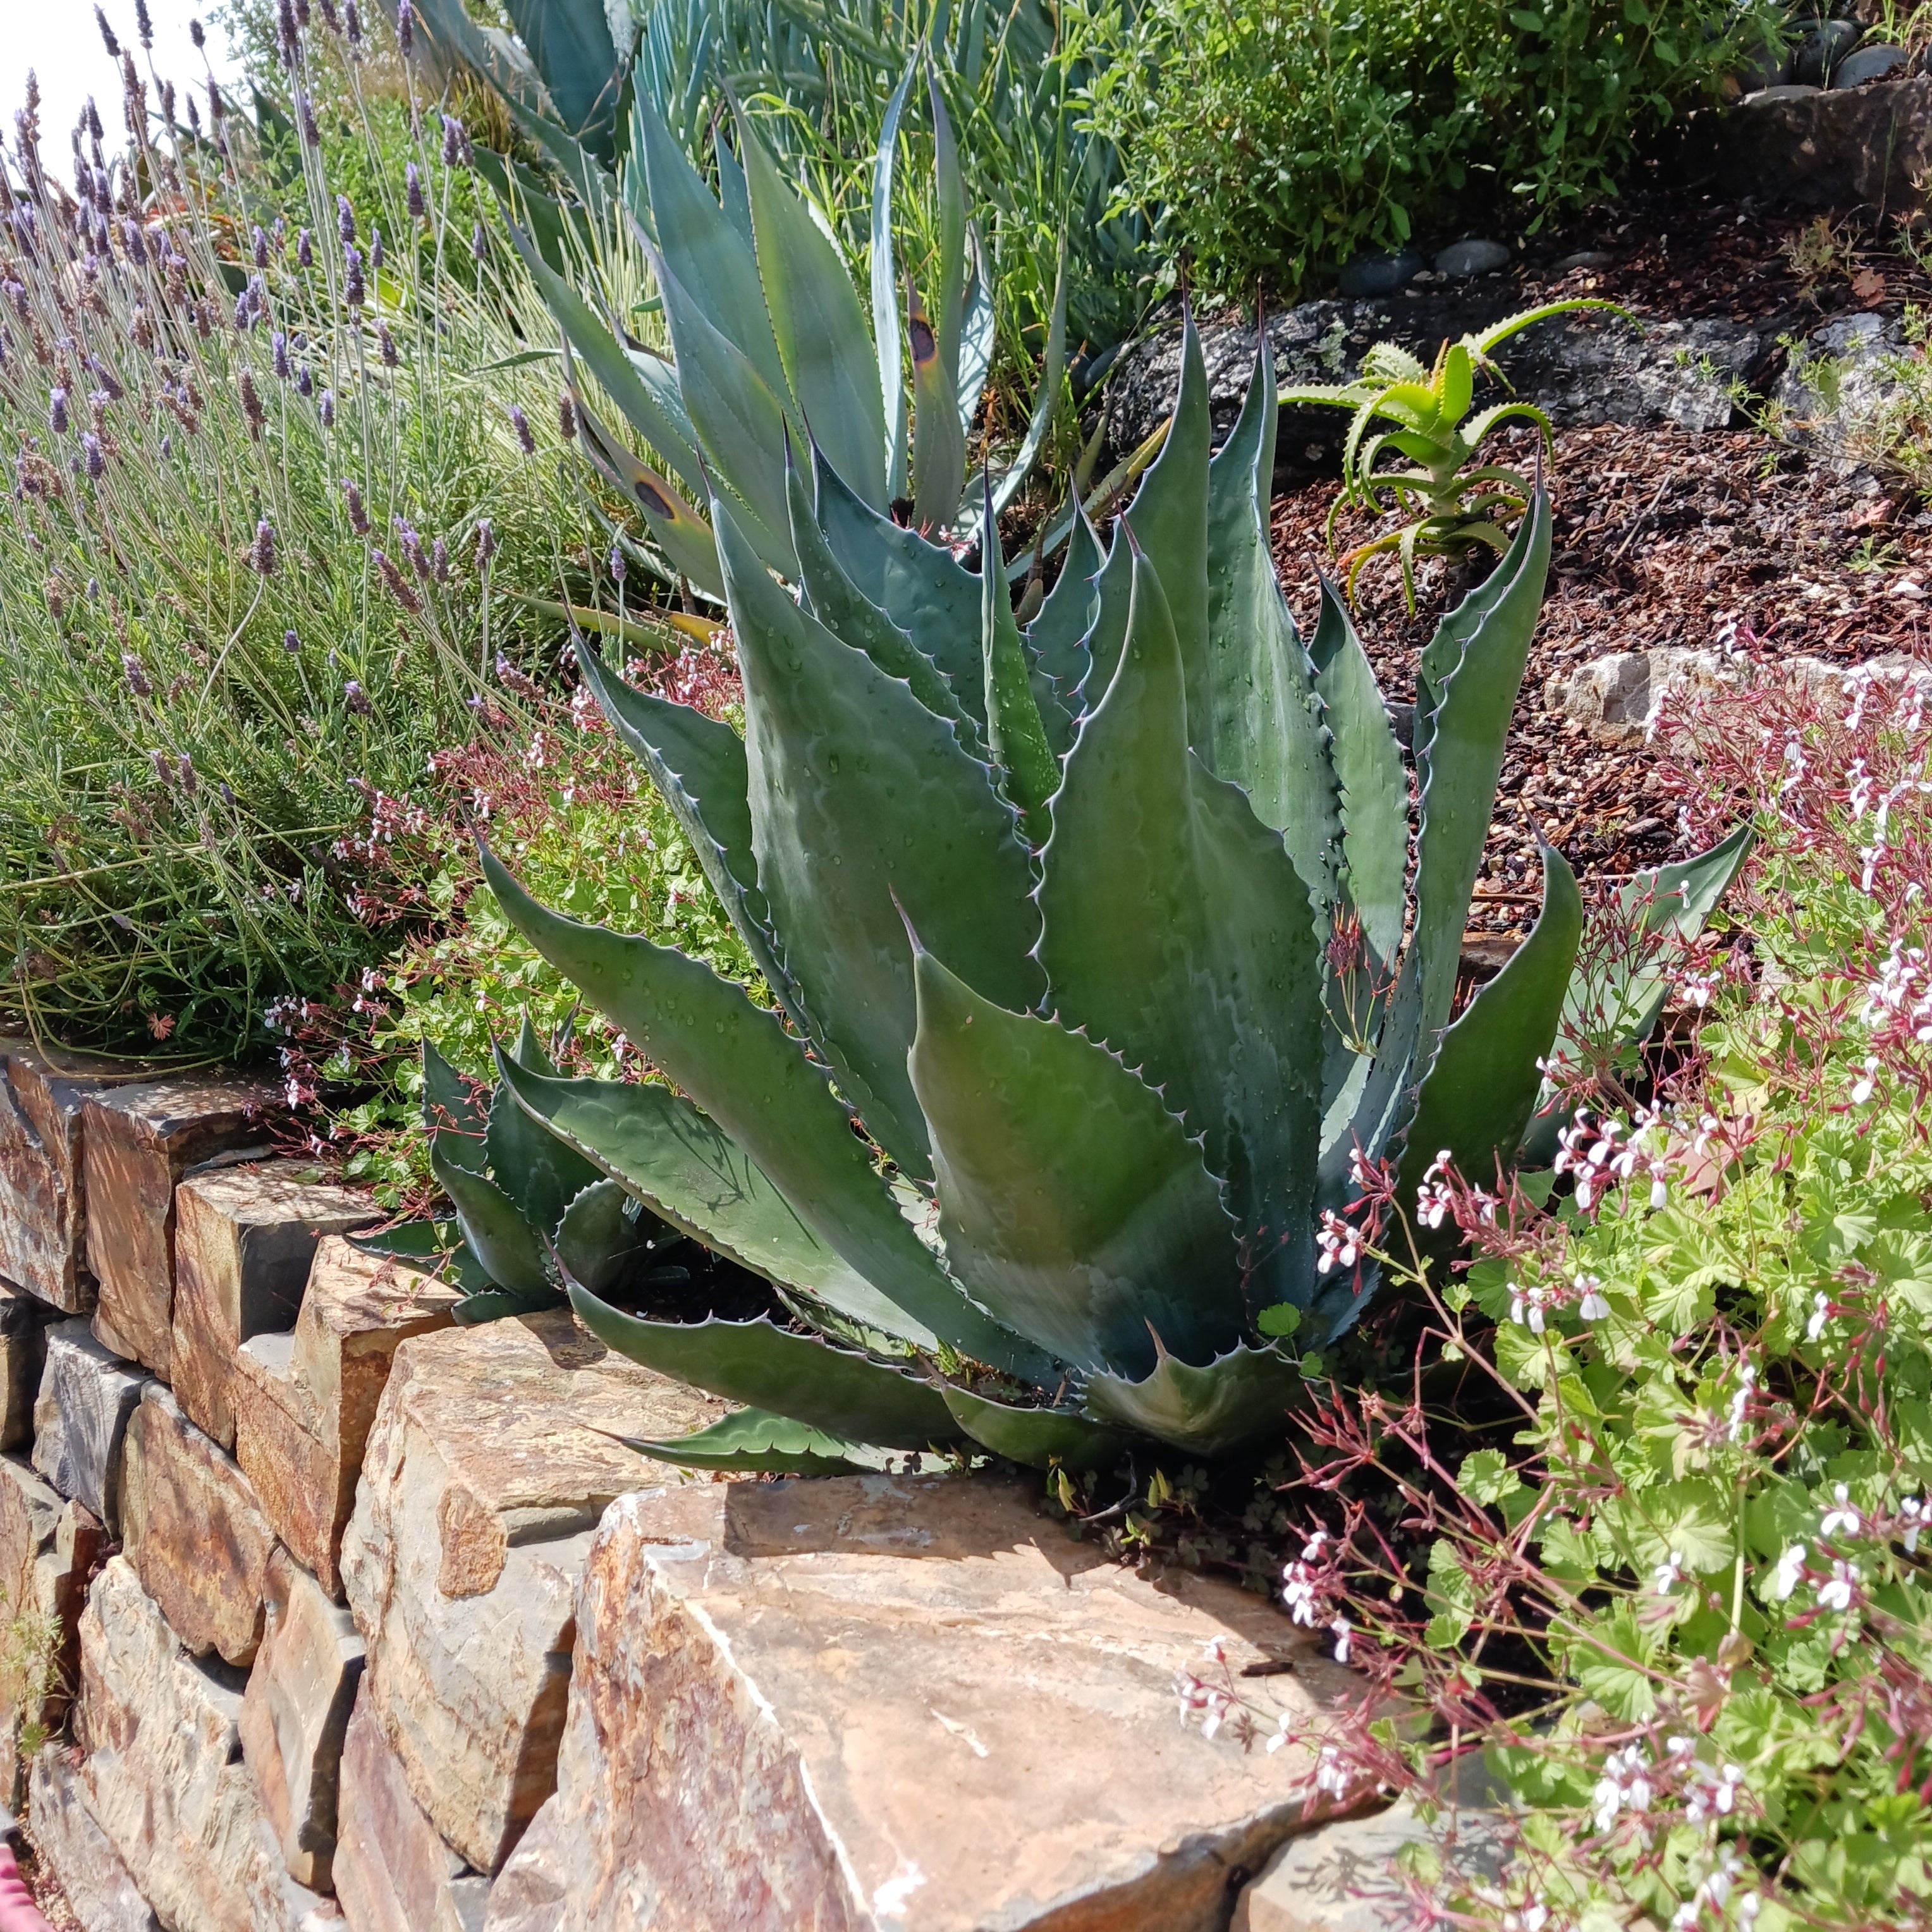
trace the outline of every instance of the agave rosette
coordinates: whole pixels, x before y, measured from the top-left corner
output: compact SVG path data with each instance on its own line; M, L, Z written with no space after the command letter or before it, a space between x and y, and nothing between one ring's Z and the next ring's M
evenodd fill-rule
M1348 1201L1354 1152L1418 1164L1444 1148L1472 1174L1514 1155L1574 971L1582 908L1570 868L1547 851L1542 916L1513 962L1450 1024L1464 926L1550 555L1549 506L1539 491L1497 572L1444 622L1419 667L1413 866L1409 777L1366 657L1334 594L1305 646L1277 587L1266 539L1275 414L1266 343L1239 423L1211 460L1206 376L1191 326L1173 430L1106 553L1083 521L1057 585L1022 632L996 550L983 576L866 504L817 451L787 477L795 600L724 501L710 506L746 692L746 734L616 681L585 652L584 675L679 816L780 1006L764 1010L704 965L651 941L575 924L541 908L486 854L489 880L510 918L676 1086L560 1080L502 1057L505 1090L658 1217L772 1282L795 1322L646 1321L573 1283L579 1315L616 1349L748 1406L716 1431L652 1450L697 1466L821 1469L863 1454L970 1442L1033 1463L1101 1461L1135 1435L1212 1456L1276 1426L1302 1386L1297 1355L1347 1329L1376 1284L1319 1269L1318 1214ZM1727 847L1695 874L1700 904L1736 859Z

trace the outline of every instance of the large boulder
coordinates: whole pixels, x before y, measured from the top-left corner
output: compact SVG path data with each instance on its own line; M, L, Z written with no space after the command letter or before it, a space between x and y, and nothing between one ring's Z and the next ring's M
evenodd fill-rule
M266 1141L267 1118L283 1106L279 1089L257 1081L232 1078L219 1080L176 1078L140 1083L90 1095L83 1108L87 1261L100 1289L94 1319L97 1335L115 1354L142 1362L165 1382L171 1378L176 1188L190 1166Z
M122 1514L124 1551L177 1638L195 1656L218 1653L230 1664L244 1666L254 1660L262 1629L266 1573L275 1540L246 1477L231 1457L190 1421L167 1389L151 1382L128 1426Z
M29 1832L35 1851L57 1880L69 1911L82 1932L161 1932L160 1922L142 1896L126 1864L86 1806L71 1750L62 1744L50 1743L43 1746L33 1760L28 1790Z
M255 1335L290 1330L296 1323L319 1240L368 1224L375 1216L368 1198L322 1181L319 1170L301 1162L281 1161L216 1168L186 1178L176 1191L174 1247L176 1274L172 1351L172 1385L184 1410L203 1431L226 1449L234 1447L234 1418L230 1387L240 1345Z
M675 1436L720 1418L725 1406L613 1354L560 1310L414 1336L398 1347L365 1455L355 1514L343 1542L342 1570L350 1602L368 1648L369 1697L418 1802L445 1838L482 1872L496 1870L551 1787L570 1676L574 1591L591 1538L605 1506L638 1480L640 1460L617 1438Z
M1220 1674L1263 1709L1316 1722L1328 1701L1358 1684L1264 1601L1229 1584L1184 1575L1154 1582L1112 1562L1042 1514L1030 1480L868 1477L815 1481L688 1484L626 1496L606 1514L586 1569L558 1786L496 1882L489 1932L788 1932L806 1924L850 1932L1153 1928L1184 1932L1226 1928L1237 1890L1308 1817L1306 1752L1250 1748L1234 1722L1210 1734L1177 1717L1177 1678Z
M236 1419L236 1453L276 1532L297 1560L340 1600L340 1540L352 1509L366 1444L396 1349L408 1337L450 1326L458 1292L390 1258L366 1256L341 1238L328 1236L318 1245L295 1325L288 1333L258 1334L241 1344L231 1387Z
M256 1865L263 1854L260 1809L239 1748L238 1728L242 1700L238 1673L187 1657L127 1558L114 1557L96 1577L81 1624L81 1689L76 1732L86 1754L80 1780L87 1808L170 1932L293 1932L300 1915L264 1927L258 1903L266 1894Z

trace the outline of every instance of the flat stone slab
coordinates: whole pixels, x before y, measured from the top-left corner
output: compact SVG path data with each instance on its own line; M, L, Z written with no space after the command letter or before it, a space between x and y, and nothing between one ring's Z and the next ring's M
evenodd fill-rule
M84 1506L60 1496L18 1458L0 1456L0 1613L16 1622L28 1618L40 1620L46 1641L44 1649L17 1641L9 1646L9 1667L0 1674L0 1802L17 1810L21 1798L23 1748L61 1728L78 1664L78 1625L89 1582L112 1547L104 1527Z
M236 1438L231 1383L240 1344L256 1335L290 1330L296 1323L318 1243L322 1237L369 1225L376 1215L366 1197L324 1182L321 1171L303 1162L284 1161L217 1168L190 1175L176 1189L174 1245L176 1280L171 1359L174 1391L188 1415L212 1439L231 1450Z
M32 1466L58 1492L80 1502L115 1534L119 1534L121 1490L125 1430L149 1378L135 1364L116 1356L99 1342L85 1320L74 1318L60 1323L46 1332L45 1361L35 1408Z
M162 1932L160 1923L142 1896L127 1866L86 1808L69 1747L49 1743L34 1757L28 1781L28 1832L44 1863L53 1871L81 1932Z
M128 1427L121 1517L125 1552L176 1637L196 1657L218 1653L228 1664L244 1667L254 1660L262 1630L267 1571L275 1539L248 1480L234 1460L188 1419L171 1392L150 1382Z
M242 1696L236 1673L188 1658L126 1557L114 1557L95 1579L81 1624L82 1671L76 1737L86 1751L80 1785L88 1809L157 1913L175 1932L229 1932L255 1923L250 1900L260 1813L248 1772L241 1762L237 1728Z
M784 1931L814 1924L852 1932L1020 1932L1080 1928L1220 1932L1238 1884L1304 1822L1305 1754L1245 1750L1231 1726L1210 1738L1177 1718L1174 1683L1218 1642L1231 1672L1268 1661L1280 1672L1253 1680L1267 1699L1312 1721L1333 1698L1360 1685L1267 1603L1227 1583L1184 1576L1154 1583L1105 1559L1039 1511L1034 1484L989 1477L691 1484L626 1496L606 1514L581 1584L569 1714L559 1756L557 1789L496 1880L489 1932Z
M450 1327L458 1292L390 1258L367 1256L340 1237L328 1236L318 1244L294 1328L284 1334L259 1334L241 1345L231 1384L236 1415L236 1453L278 1537L332 1595L340 1598L340 1544L353 1507L367 1442L397 1348L410 1336Z
M344 1736L362 1675L365 1649L347 1610L333 1603L314 1578L278 1547L268 1565L266 1627L244 1695L239 1729L242 1747L280 1862L300 1884L328 1891L338 1830L339 1777Z
M65 1052L51 1057L24 1042L9 1040L0 1064L0 1280L25 1290L68 1314L88 1314L94 1304L94 1286L85 1262L85 1195L82 1162L84 1104L89 1096L147 1078L153 1070Z
M599 1516L646 1466L613 1437L676 1436L720 1418L727 1406L611 1354L563 1309L415 1336L399 1347L368 1444L354 1516L344 1539L341 1567L350 1602L368 1648L369 1696L416 1798L443 1837L480 1871L495 1871L554 1784L555 1750L568 1694L575 1583Z
M370 1706L366 1677L359 1689L345 1736L341 1759L334 1882L350 1932L480 1932L480 1904L488 1898L489 1880L469 1872L460 1858L445 1843L412 1794L404 1769Z
M210 1158L264 1141L266 1119L283 1107L280 1090L259 1081L176 1078L137 1083L89 1096L83 1109L87 1260L100 1290L94 1318L97 1335L113 1352L144 1364L164 1381L171 1378L176 1188L188 1168Z

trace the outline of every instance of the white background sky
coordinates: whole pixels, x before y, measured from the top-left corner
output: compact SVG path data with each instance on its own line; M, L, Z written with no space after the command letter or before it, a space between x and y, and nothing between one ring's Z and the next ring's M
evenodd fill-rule
M118 73L108 58L94 17L92 0L0 0L0 127L10 147L14 137L13 115L23 104L28 70L36 72L42 92L41 152L50 170L65 178L70 167L69 134L89 94L97 100L111 152L124 138ZM218 76L226 80L232 70L224 35L206 16L211 0L148 0L154 32L152 57L155 74L183 88L190 81L204 79L206 69L188 35L190 18L202 17L208 54ZM135 30L134 0L102 0L111 26L122 44L134 51L145 79L147 70Z

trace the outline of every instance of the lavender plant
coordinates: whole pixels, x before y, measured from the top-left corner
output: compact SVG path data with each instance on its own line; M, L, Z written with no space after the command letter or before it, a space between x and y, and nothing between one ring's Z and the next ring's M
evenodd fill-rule
M467 182L398 71L331 10L306 28L287 14L277 80L296 106L284 139L246 123L212 84L179 91L122 56L116 135L92 105L57 164L31 96L0 156L0 418L11 448L10 489L0 520L0 1016L62 1037L204 1056L255 1049L268 1001L350 982L386 941L358 919L347 838L370 790L400 790L432 748L464 730L501 650L519 656L538 623L501 593L554 584L562 544L593 528L577 490L519 449L506 404L538 412L549 387L517 356L513 315L532 300L513 257L472 258ZM479 286L434 272L459 254Z

